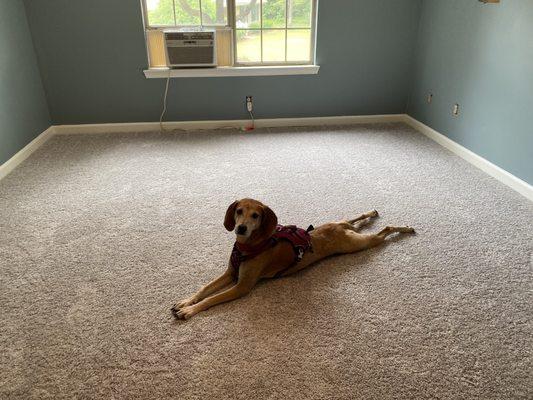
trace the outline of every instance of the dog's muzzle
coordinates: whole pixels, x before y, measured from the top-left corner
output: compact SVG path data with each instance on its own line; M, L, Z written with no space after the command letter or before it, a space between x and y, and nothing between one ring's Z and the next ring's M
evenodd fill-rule
M239 225L237 228L236 233L239 235L244 235L246 233L247 229L248 228L244 225Z

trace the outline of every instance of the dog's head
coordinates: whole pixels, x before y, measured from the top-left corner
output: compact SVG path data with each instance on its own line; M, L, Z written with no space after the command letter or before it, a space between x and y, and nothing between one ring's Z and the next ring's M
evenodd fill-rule
M227 209L224 221L225 228L229 231L235 231L237 237L237 241L241 243L247 242L252 243L258 243L267 239L274 233L278 220L274 212L267 206L258 201L251 199L243 199L234 202Z

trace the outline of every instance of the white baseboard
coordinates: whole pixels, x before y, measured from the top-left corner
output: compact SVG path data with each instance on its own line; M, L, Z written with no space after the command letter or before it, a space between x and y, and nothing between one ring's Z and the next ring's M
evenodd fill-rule
M281 127L314 126L327 125L344 125L370 123L399 122L404 121L404 114L392 114L390 115L346 116L322 117L290 118L268 119L259 119L255 120L255 128ZM54 127L57 134L87 134L152 132L159 131L160 127L158 122L144 122L140 123L121 123L99 124L65 125L57 125ZM181 130L198 130L242 128L250 125L250 120L216 120L212 121L186 121L164 122L164 131Z
M433 140L454 153L491 176L527 198L533 202L533 186L515 176L480 156L457 143L428 126L408 115L404 115L404 122L429 138Z
M11 172L20 164L49 139L55 134L53 125L39 135L28 144L11 158L3 164L0 165L0 180L7 176Z

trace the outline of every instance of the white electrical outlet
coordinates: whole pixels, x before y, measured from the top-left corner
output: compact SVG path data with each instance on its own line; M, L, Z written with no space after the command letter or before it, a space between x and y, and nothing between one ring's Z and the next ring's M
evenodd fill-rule
M459 104L454 104L452 113L453 113L454 116L458 116L459 115L460 107L459 109Z
M432 102L433 98L433 94L431 93L429 93L427 99L427 101L430 105Z
M252 112L253 110L253 97L251 96L246 96L246 104L248 112Z

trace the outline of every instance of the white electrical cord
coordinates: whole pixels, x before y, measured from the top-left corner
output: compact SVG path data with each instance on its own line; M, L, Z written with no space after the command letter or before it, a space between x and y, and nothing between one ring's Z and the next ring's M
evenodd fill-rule
M159 122L160 126L160 133L163 133L164 129L163 128L163 119L167 109L167 99L169 87L170 78L171 70L169 69L168 77L167 78L166 85L163 102L163 108L162 113L161 113Z
M250 116L252 121L252 124L251 128L254 129L255 129L255 120L254 116L253 111L249 111Z
M253 112L253 100L252 96L247 96L246 99L246 103L247 111L249 112L251 119L252 124L251 127L247 127L243 128L245 131L254 130L255 128L255 120Z
M160 128L160 133L164 133L163 120L167 110L167 101L170 79L171 71L169 68L169 72L167 78L164 95L163 102L163 107L162 112L160 116L159 122ZM248 109L251 119L252 124L251 129L255 129L255 118L252 110L252 106L251 104L247 104Z

